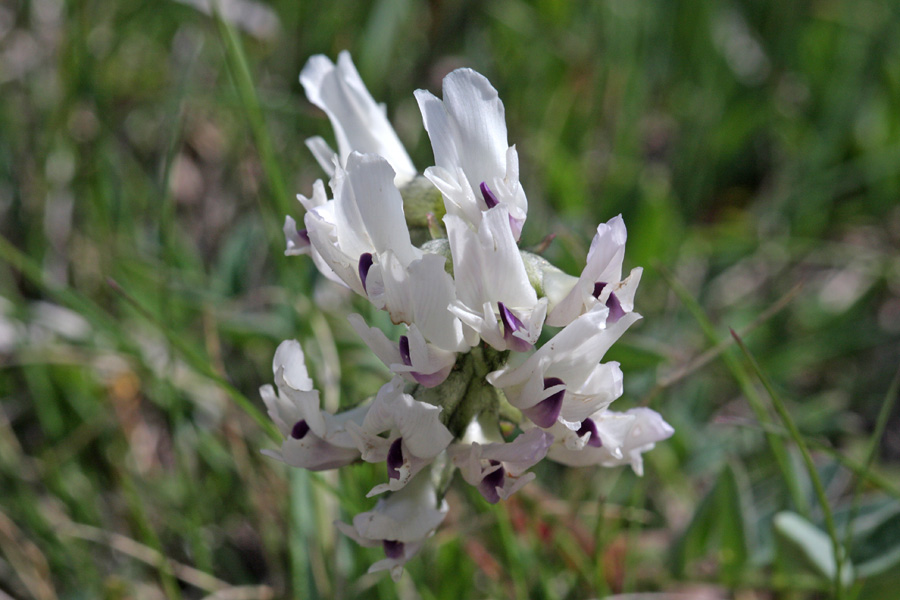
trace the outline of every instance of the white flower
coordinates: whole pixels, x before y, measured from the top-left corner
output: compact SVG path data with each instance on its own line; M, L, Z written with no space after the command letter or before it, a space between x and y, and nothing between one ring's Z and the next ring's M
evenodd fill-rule
M549 428L559 419L570 427L577 429L581 421L600 409L605 408L622 394L622 374L617 362L600 363L607 350L640 315L631 312L613 324L607 324L608 308L598 305L569 324L518 367L510 366L489 374L487 378L492 385L502 388L509 401L540 427Z
M367 496L372 496L388 491L396 491L404 486L425 466L446 448L454 437L438 419L442 409L436 406L417 401L402 391L402 379L396 378L381 388L361 424L348 423L347 427L354 438L363 460L370 462L387 462L388 483L375 486Z
M335 525L343 533L362 545L368 547L382 546L387 557L375 563L368 569L370 573L389 569L392 579L398 580L402 574L404 565L421 547L423 542L435 532L449 510L445 499L438 503L436 491L427 474L422 474L401 490L378 502L373 510L354 516L352 526L336 520Z
M508 146L504 107L495 89L485 77L470 69L457 69L443 79L443 102L427 91L417 89L415 93L434 152L435 166L426 169L425 174L444 195L447 213L464 219L475 227L481 219L481 212L501 203L507 205L509 224L513 232L514 239L518 239L527 214L527 200L519 182L518 161L516 148Z
M524 264L508 224L508 213L505 203L486 210L476 230L460 217L448 214L444 218L453 259L454 275L458 300L450 304L450 310L475 333L496 349L522 351L529 350L538 339L546 312L546 299L539 299L528 279ZM477 340L470 340L471 346Z
M364 155L354 152L348 156L346 168L337 167L332 184L334 200L326 200L321 182L316 183L312 198L297 196L307 209L305 220L307 234L313 247L319 254L327 269L322 269L327 276L330 270L346 285L361 295L368 297L376 306L383 307L385 291L381 265L396 259L403 268L422 255L421 251L412 246L404 216L402 197L393 182L393 170L384 158L371 154Z
M648 408L639 407L621 413L605 410L599 411L587 419L583 426L585 437L598 439L594 444L589 441L580 448L564 441L551 447L547 456L553 460L569 466L581 466L600 465L608 467L630 464L637 475L643 475L643 465L642 454L654 448L655 443L668 438L674 433L674 429L656 412Z
M546 324L553 326L564 326L597 304L605 304L609 309L609 321L614 322L633 310L634 296L642 274L642 268L635 268L625 280L621 282L622 266L627 235L623 219L620 214L605 224L599 224L588 254L585 268L577 280L568 276L562 277L569 281L570 288L566 289L565 285L555 285L561 278L555 273L545 273L545 291L550 299L550 308Z
M445 269L446 258L437 254L426 254L411 244L400 194L392 182L393 170L381 156L353 153L348 157L346 169L338 167L333 181L334 199L328 201L321 181L316 182L312 198L298 196L307 210L305 218L307 229L303 232L297 232L292 220L288 219L285 229L289 252L302 246L304 239L309 239L312 257L323 274L342 283L367 298L377 307L388 311L394 323L416 324L423 337L437 348L451 352L466 350L475 342L467 343L461 321L447 310L447 306L457 298L453 280Z
M317 55L310 58L300 75L300 81L310 102L326 112L334 130L338 146L338 164L345 166L351 151L381 155L388 161L396 173L395 182L400 186L416 177L416 169L386 116L385 106L376 103L368 91L353 63L349 53L344 51L339 54L336 66L325 55ZM321 166L332 177L335 172L335 153L321 137L314 137L307 140L307 144Z
M499 442L489 443L479 421L473 421L469 426L462 443L453 445L449 451L453 464L458 467L466 482L476 487L485 499L492 504L507 498L535 477L534 473L525 472L545 457L548 449L553 442L553 436L539 429L532 429L518 436L511 442Z
M456 353L444 350L426 342L418 327L414 324L410 326L406 335L402 335L397 343L390 341L381 330L375 327L368 327L360 315L354 314L347 318L360 337L388 368L408 381L417 382L429 388L437 386L446 379L456 362Z
M281 343L277 349L273 361L273 369L278 392L270 385L263 386L260 391L268 412L285 439L280 452L263 449L262 453L293 466L315 470L333 469L350 463L361 458L355 439L346 429L348 423L362 423L369 407L365 406L336 415L320 410L319 392L313 388L313 381L308 377L303 350L296 340L288 340Z

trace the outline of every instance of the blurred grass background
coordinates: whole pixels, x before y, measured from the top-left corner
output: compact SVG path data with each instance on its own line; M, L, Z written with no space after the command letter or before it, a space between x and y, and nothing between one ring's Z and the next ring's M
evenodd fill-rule
M222 0L219 19L204 1L12 0L0 11L0 598L584 598L658 590L698 599L849 598L893 600L900 580L900 421L891 385L900 357L900 9L895 2L841 0L692 2L465 0L335 2ZM307 259L283 257L282 216L302 214L292 197L323 175L302 143L311 134L333 139L325 116L306 102L296 77L309 55L349 49L375 98L382 101L420 170L432 156L411 91L422 86L439 94L442 75L460 65L484 73L500 91L531 207L522 245L558 234L545 256L571 273L579 273L596 224L622 212L630 232L625 267L645 266L637 307L646 318L612 351L626 374L626 393L615 408L648 404L662 413L678 433L647 456L647 473L538 466L538 479L505 504L492 508L461 484L450 489L451 515L398 585L363 573L380 556L336 536L330 522L372 507L363 494L383 473L367 464L320 475L288 471L257 452L274 444L258 421L258 385L271 382L270 359L280 339L300 338L328 407L370 395L386 374L348 328L345 314L369 309L319 281ZM746 355L729 346L729 327L737 329L803 436L792 440ZM828 533L843 546L846 589L838 589ZM810 446L815 468L805 469L796 440Z

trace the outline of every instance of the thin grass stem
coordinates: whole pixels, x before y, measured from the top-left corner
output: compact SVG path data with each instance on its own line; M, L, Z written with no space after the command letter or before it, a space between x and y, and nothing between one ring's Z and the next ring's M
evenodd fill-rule
M843 552L833 515L828 498L817 469L804 439L786 406L774 389L768 378L761 369L758 363L735 331L731 330L732 335L753 370L767 391L775 409L801 453L805 465L823 513L827 532L832 542L835 564L835 572L833 586L835 600L841 600L844 595L844 587L842 579L842 569L844 561Z
M767 432L765 436L770 449L782 474L782 478L793 503L798 512L807 517L809 516L809 503L801 488L788 452L781 439ZM740 387L756 417L762 424L771 424L772 420L747 371L734 355L724 350L720 356ZM657 265L657 270L688 311L694 316L710 343L718 344L719 338L717 331L699 304L685 287L663 266Z

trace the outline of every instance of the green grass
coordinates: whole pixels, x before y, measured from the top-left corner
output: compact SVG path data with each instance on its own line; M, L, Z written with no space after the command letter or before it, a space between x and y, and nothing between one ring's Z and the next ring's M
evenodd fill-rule
M720 597L893 599L900 580L900 440L896 404L900 341L900 9L892 2L523 2L274 2L265 5L279 26L263 36L176 2L22 2L0 8L0 598L201 598L223 591L246 598L587 598L637 591L716 592ZM306 193L322 174L302 142L313 134L332 139L328 121L304 99L296 77L309 55L349 49L374 96L385 104L416 165L423 170L432 158L411 91L422 87L438 92L442 74L464 64L484 73L500 91L531 207L522 245L558 234L544 256L569 272L580 272L595 225L622 212L630 233L625 267L646 267L636 306L645 318L610 352L627 376L620 409L648 402L676 427L676 435L649 453L643 480L628 471L538 465L537 478L509 501L493 508L459 482L450 489L451 513L399 584L364 572L380 552L360 548L335 533L330 523L371 507L364 495L382 472L366 464L320 475L289 471L258 453L275 445L257 388L271 381L271 355L282 338L300 339L326 404L337 409L372 393L385 374L345 321L345 314L370 310L358 301L323 298L329 289L305 258L284 257L280 229L285 213L302 216L293 194ZM730 347L729 328L741 333L742 348Z

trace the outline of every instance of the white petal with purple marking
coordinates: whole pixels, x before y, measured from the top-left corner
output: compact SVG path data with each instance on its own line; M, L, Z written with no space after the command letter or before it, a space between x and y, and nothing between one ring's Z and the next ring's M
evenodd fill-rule
M426 91L418 89L415 93L432 146L436 165L426 170L425 174L443 194L448 213L464 218L476 227L480 218L479 212L491 208L492 204L481 192L481 185L485 184L492 191L493 202L506 204L510 218L507 223L513 226L513 239L518 239L527 211L527 200L519 182L518 161L515 147L508 145L504 109L496 91L486 78L470 69L459 69L446 76L443 82L443 101Z
M623 261L627 234L623 219L620 214L604 224L600 224L594 237L587 257L586 264L580 276L564 296L560 298L561 286L556 284L563 283L555 273L548 273L548 277L552 295L547 323L553 326L565 326L582 314L590 310L597 304L605 304L610 310L609 318L611 322L632 311L634 296L643 270L637 267L623 282L621 278Z
M282 461L292 466L316 470L330 469L345 465L359 459L360 453L347 429L348 423L362 423L368 410L368 406L362 406L338 415L333 415L320 409L319 392L313 388L313 382L308 376L303 352L299 343L294 340L286 340L279 345L273 359L273 370L278 392L270 385L261 386L260 392L268 412L285 439L280 451L263 450L264 454Z
M485 212L480 224L475 230L459 217L448 215L444 218L453 260L457 300L451 303L450 311L497 350L516 349L522 350L534 344L539 337L546 309L546 299L538 300L537 295L531 286L519 251L508 225L508 212L505 204L499 204ZM505 317L512 328L503 323ZM501 303L507 312L502 314Z
M491 384L502 389L511 403L523 411L538 425L548 427L553 424L543 419L550 407L539 408L540 403L551 400L559 390L559 385L565 385L565 396L559 410L559 418L574 425L598 410L607 406L622 394L622 378L618 363L600 363L609 348L640 315L630 313L614 324L607 325L608 308L598 305L569 324L519 366L509 366L489 374L487 378ZM547 387L547 381L560 381L557 386ZM535 414L529 414L537 407Z
M501 499L505 499L534 478L534 474L525 472L543 459L553 441L553 436L539 429L532 429L520 435L511 442L489 442L478 421L474 421L467 430L462 442L453 445L449 451L453 464L457 466L467 483L477 487L484 498L491 503L495 503Z
M403 382L399 377L381 387L361 425L348 424L348 430L354 438L363 460L367 462L380 462L392 460L388 467L388 482L375 487L369 492L369 496L400 489L424 467L449 445L453 436L439 420L441 408L415 400L402 392ZM395 463L392 456L392 448L395 453L399 447L400 460ZM394 445L399 439L399 446Z
M629 464L638 476L643 474L643 462L642 455L653 448L657 442L667 439L674 433L674 429L656 412L648 408L641 407L628 410L622 413L605 410L595 413L591 418L594 422L602 443L601 447L584 446L579 449L570 448L563 440L549 449L548 457L555 461L571 466L585 466L598 465L609 467Z
M438 502L437 493L428 476L424 474L415 479L406 487L378 501L374 509L357 515L353 518L352 525L337 521L335 525L343 533L364 547L383 547L387 557L373 564L369 569L370 573L388 569L393 579L398 580L402 574L403 566L420 548L423 542L433 534L448 512L448 506L445 500Z

